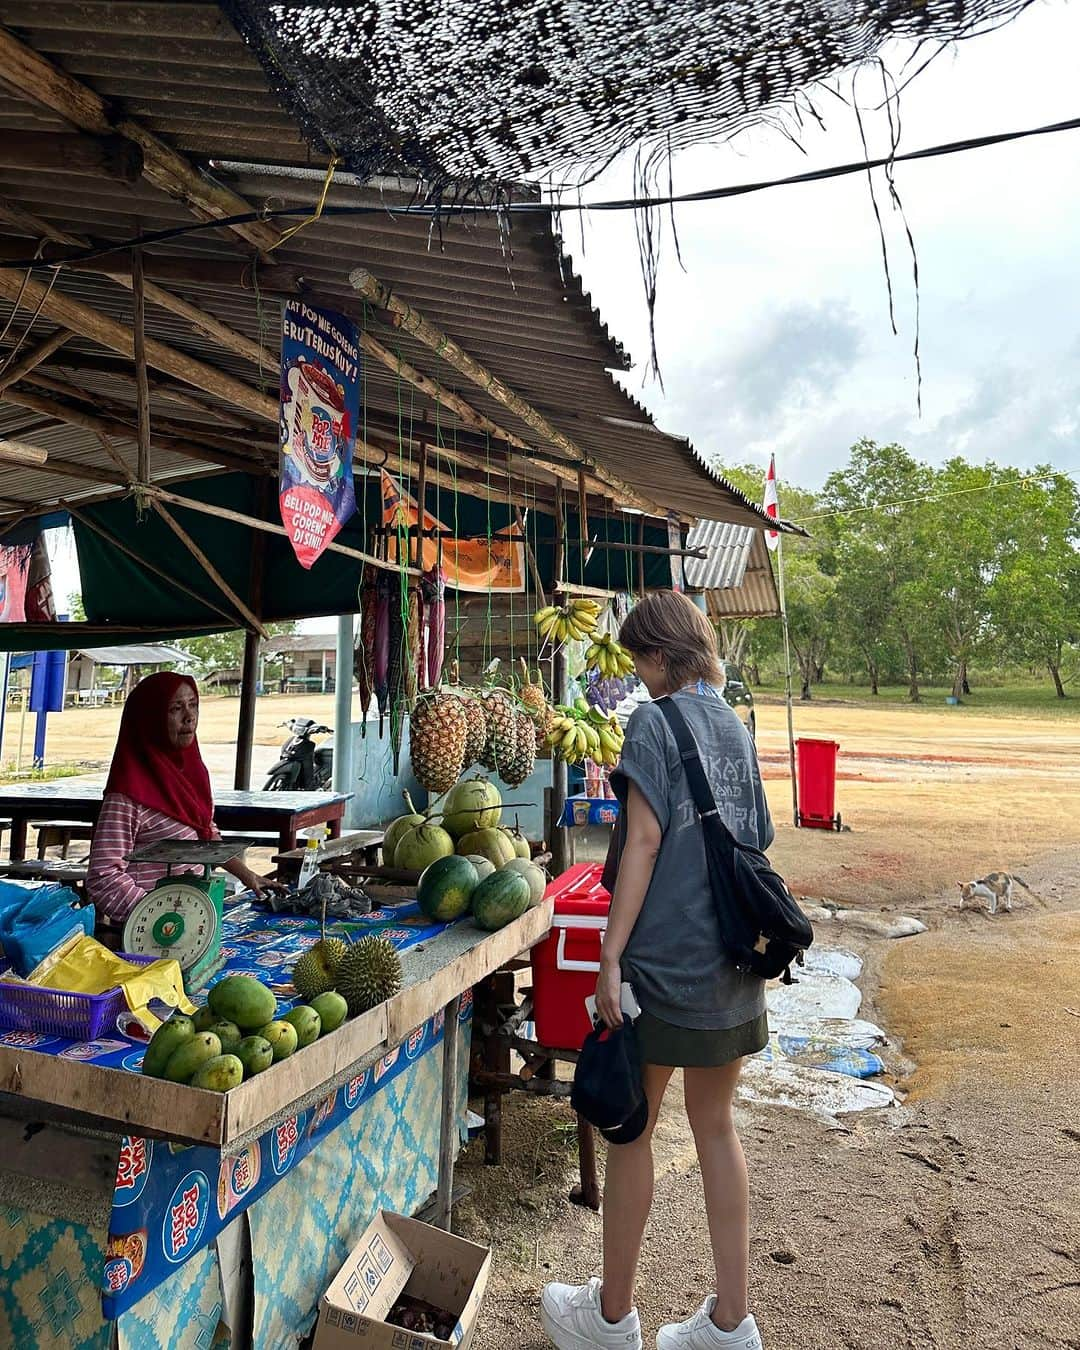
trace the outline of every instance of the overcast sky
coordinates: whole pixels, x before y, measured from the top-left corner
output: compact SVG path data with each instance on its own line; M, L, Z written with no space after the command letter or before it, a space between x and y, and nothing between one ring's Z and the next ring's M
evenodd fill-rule
M584 232L567 216L565 237L601 313L638 362L626 386L649 406L664 429L689 436L700 453L734 463L777 456L779 476L817 487L860 436L899 441L930 461L957 453L1019 466L1043 461L1080 471L1080 131L898 167L895 177L917 245L921 277L923 416L917 414L913 357L914 305L910 252L881 174L875 177L889 244L899 337L891 335L880 245L865 175L677 209L684 275L665 234L656 327L665 390L643 376L648 360L647 321L632 217L599 213L586 220ZM938 58L902 95L902 150L1076 117L1080 7L1051 0L997 33L968 41ZM675 162L676 192L758 180L862 158L857 122L852 110L826 94L815 99L827 126L802 133L803 155L776 131L755 130L728 146L684 152ZM624 164L585 191L586 200L629 193L633 183ZM887 153L889 140L883 113L864 116L872 156ZM864 108L878 101L881 77L864 73L856 85ZM889 67L898 73L908 50L888 52Z
M664 429L689 436L701 454L733 463L777 457L779 478L817 487L860 436L897 441L931 461L957 453L1023 467L1042 461L1080 472L1080 131L899 167L895 176L919 253L922 311L923 416L917 415L913 356L914 314L911 262L901 222L891 210L882 174L875 177L888 236L899 336L891 335L879 239L864 175L677 209L684 273L677 264L666 220L656 319L664 390L647 377L648 331L633 218L625 212L564 219L566 242L603 317L638 362L626 386L649 406ZM939 57L902 95L902 149L1057 121L1080 115L1076 75L1080 38L1080 6L1049 0L998 32L970 41ZM802 131L803 154L775 131L748 132L729 145L683 152L674 165L677 192L781 176L863 157L853 111L823 93L815 101L827 124ZM631 166L622 163L585 191L586 201L632 193ZM53 541L58 597L77 585L72 543L57 532ZM883 113L864 115L872 155L887 153L889 140ZM875 104L880 77L864 72L857 85L862 106ZM899 73L908 50L888 52L889 67Z

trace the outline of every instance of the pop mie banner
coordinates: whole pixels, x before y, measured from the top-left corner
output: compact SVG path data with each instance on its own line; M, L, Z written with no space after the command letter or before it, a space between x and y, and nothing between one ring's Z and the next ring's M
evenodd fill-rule
M309 570L355 510L352 464L359 409L359 350L356 324L336 312L289 301L283 312L280 397L280 512L299 564Z

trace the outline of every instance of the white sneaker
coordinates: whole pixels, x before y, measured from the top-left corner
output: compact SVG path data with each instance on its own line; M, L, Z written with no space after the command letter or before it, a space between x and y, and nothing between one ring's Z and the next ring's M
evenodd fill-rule
M601 1280L594 1278L583 1287L550 1282L542 1291L540 1301L541 1325L558 1350L641 1350L642 1340L638 1314L635 1308L617 1324L610 1323L604 1319L601 1307Z
M657 1350L763 1350L763 1344L754 1318L748 1315L734 1331L723 1331L712 1322L711 1315L716 1301L714 1296L709 1298L691 1318L679 1324L670 1324L661 1328L657 1336Z

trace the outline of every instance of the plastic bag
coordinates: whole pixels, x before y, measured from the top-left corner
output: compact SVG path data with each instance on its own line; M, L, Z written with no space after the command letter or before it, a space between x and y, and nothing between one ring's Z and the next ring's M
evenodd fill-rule
M72 936L92 934L96 912L91 904L78 909L78 898L70 888L52 883L27 886L3 880L0 884L0 944L16 972L25 976Z
M91 995L101 994L116 988L122 989L132 1017L123 1019L122 1031L138 1038L139 1034L132 1021L137 1021L147 1036L152 1035L171 1012L178 1008L189 1015L196 1009L185 995L181 970L176 959L162 959L146 965L136 965L108 949L91 936L81 936L73 940L31 972L27 982L47 988Z

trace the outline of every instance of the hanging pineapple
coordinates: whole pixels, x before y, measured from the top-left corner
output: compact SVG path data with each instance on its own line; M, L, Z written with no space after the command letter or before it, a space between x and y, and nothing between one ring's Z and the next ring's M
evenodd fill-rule
M464 761L468 727L465 713L459 699L451 693L440 691L420 698L410 719L410 750L412 767L418 782L431 793L442 795L453 786L467 766Z
M509 787L519 787L533 771L537 747L537 730L531 713L523 708L515 713L515 742L513 754L500 770L500 776Z
M478 762L487 739L487 722L483 708L475 692L462 686L459 681L459 665L456 659L450 666L450 692L458 698L466 718L467 726L463 768L466 770Z
M519 695L524 706L536 725L538 742L542 742L548 731L552 713L546 697L539 670L534 683L526 661L523 657L519 659L522 672L522 677Z
M506 691L498 688L490 688L480 695L480 702L486 719L486 737L484 746L479 758L481 765L490 772L498 772L501 776L503 767L508 766L513 759L516 739L516 711L514 703Z

